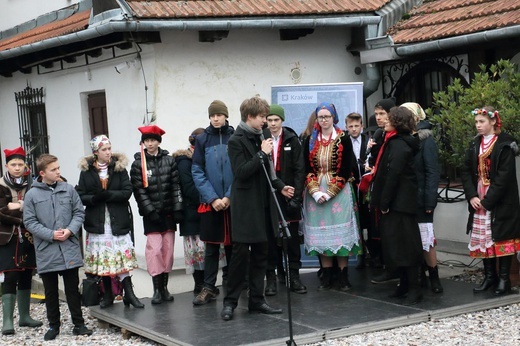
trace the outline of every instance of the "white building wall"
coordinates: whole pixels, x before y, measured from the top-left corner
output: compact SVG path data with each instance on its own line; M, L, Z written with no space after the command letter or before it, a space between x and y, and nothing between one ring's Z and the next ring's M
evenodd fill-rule
M82 156L90 153L88 143L90 136L86 98L89 93L102 91L106 92L109 129L114 151L126 153L132 163L134 153L139 150L140 134L136 128L142 126L145 113L145 90L143 72L148 86L148 109L157 113L157 125L166 130L161 147L171 152L188 146L188 137L192 130L209 124L207 108L212 100L221 99L229 106L231 125L236 126L240 121L239 106L243 100L258 94L270 101L270 89L272 85L294 84L289 71L299 63L302 73L301 84L352 82L363 81L364 75L355 75L354 70L359 61L344 49L349 43L349 30L317 29L315 33L295 41L280 41L276 30L250 30L232 31L227 39L213 43L199 43L197 32L167 32L162 34L162 44L142 45L142 54L144 69L130 68L118 74L113 67L125 61L133 61L134 56L43 75L15 73L12 78L0 78L0 143L2 148L19 146L17 110L14 93L23 90L28 84L34 88L44 87L50 151L59 157L63 174L71 184L76 184L79 174L77 163ZM136 250L141 267L145 267L144 259L145 239L136 206L132 197L132 203L135 219ZM176 238L175 267L184 267L182 239Z
M79 2L78 0L0 0L0 31L6 30L28 21L36 18L41 15L66 7Z

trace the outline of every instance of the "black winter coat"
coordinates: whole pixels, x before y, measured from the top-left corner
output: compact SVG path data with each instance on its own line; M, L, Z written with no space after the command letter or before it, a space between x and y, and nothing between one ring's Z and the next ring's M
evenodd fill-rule
M267 231L277 232L279 221L274 199L268 185L267 178L262 167L261 160L264 160L265 167L270 170L267 155L259 155L261 148L260 136L256 136L246 132L239 126L228 142L228 151L233 174L233 181L231 187L231 237L233 242L244 243L252 243L267 242ZM272 179L273 188L279 191L283 189L284 183L278 179Z
M495 242L498 241L520 238L520 206L518 190L518 184L516 176L515 156L519 153L518 147L513 137L505 133L500 133L490 156L490 186L485 196L481 201L482 206L487 210L491 211L491 223L492 237ZM465 163L463 168L461 174L465 195L468 202L473 198L478 196L477 189L478 177L478 160L479 148L482 136L477 135L470 144L465 157ZM469 216L467 224L467 234L472 230L474 211L471 205L468 203Z
M148 187L144 189L141 172L141 153L137 152L134 156L135 161L132 164L130 174L135 199L138 205L140 215L147 218L155 211L167 219L163 224L153 227L145 221L145 234L165 231L174 227L173 222L178 223L182 220L182 198L177 165L174 158L170 156L168 151L159 148L157 156L149 155L145 149L148 173Z
M292 207L288 208L289 200L278 191L277 194L278 200L286 221L293 221L301 219L301 206L303 198L303 193L305 178L305 172L302 147L299 141L298 136L290 127L283 127L282 138L282 144L279 155L280 163L280 170L276 172L277 177L286 185L294 187L294 196L291 203ZM298 209L293 207L298 205Z
M438 188L440 177L440 173L438 161L438 150L437 145L433 137L430 123L421 120L418 125L418 131L416 135L420 141L420 147L419 151L415 157L415 167L417 175L418 186L417 195L417 217L419 223L433 223L433 213L426 213L426 210L434 210L437 204Z
M93 199L96 194L102 191L102 187L97 169L93 166L94 162L93 156L89 156L82 158L79 164L81 171L78 184L75 188L80 196L83 204L86 208L84 226L85 231L94 234L104 234L105 212L105 205L109 210L112 234L117 235L123 235L129 233L133 228L131 210L128 202L132 194L132 186L126 168L128 164L128 160L125 155L121 154L113 153L111 162L108 167L108 180L106 194L106 200L94 202Z
M400 212L410 214L416 214L417 194L417 180L414 161L414 158L419 149L419 139L409 135L404 135L398 134L388 139L389 140L385 146L372 184L370 205L383 211L387 210Z
M175 159L179 173L180 183L183 200L183 210L182 208L183 217L180 223L180 236L187 236L198 235L200 231L200 216L197 210L199 205L200 196L198 191L195 186L193 179L191 170L192 168L192 158L193 152L189 149L185 150L179 150L172 154Z

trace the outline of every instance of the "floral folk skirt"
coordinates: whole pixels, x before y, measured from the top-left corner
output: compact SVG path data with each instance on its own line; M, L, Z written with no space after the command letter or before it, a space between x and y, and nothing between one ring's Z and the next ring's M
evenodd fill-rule
M119 274L126 273L138 267L136 257L135 250L129 233L125 235L114 235L110 233L98 234L87 233L85 255L85 273L103 276L114 276Z
M359 228L359 224L353 190L349 182L339 193L337 196L322 204L318 204L309 193L305 193L304 202L304 241L306 254L310 256L324 255L327 256L341 256L358 255L362 253L362 248L360 247ZM320 190L324 192L328 189L323 178Z

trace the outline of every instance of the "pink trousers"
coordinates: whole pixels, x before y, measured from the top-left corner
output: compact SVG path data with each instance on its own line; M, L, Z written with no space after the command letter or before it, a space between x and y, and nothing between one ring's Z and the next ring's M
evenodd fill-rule
M145 255L148 273L152 276L155 276L164 273L169 273L173 265L173 253L175 240L173 231L168 231L163 233L152 233L147 235L147 239L145 251Z

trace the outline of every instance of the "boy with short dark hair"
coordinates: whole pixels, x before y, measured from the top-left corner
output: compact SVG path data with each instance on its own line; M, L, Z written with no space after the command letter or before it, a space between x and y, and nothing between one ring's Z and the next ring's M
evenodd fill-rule
M44 337L46 341L55 339L60 332L60 318L58 288L58 275L63 277L66 298L74 326L73 335L91 335L92 331L85 326L81 308L81 295L79 291L79 279L78 270L83 264L79 235L84 219L84 209L80 198L74 187L63 180L60 175L60 167L57 156L43 154L37 160L37 168L39 172L39 176L25 196L23 212L23 220L26 227L32 234L36 251L37 269L43 281L45 294L45 301L49 328Z
M276 176L270 162L269 156L273 149L273 142L272 138L264 139L263 130L269 110L269 104L259 96L244 100L240 107L241 121L237 129L228 142L228 149L233 177L231 188L231 220L233 248L228 271L228 279L221 318L227 321L232 319L234 310L237 306L247 272L249 268L249 311L267 314L281 314L282 310L271 307L265 300L264 293L264 279L266 272L268 257L268 239L267 232L278 232L278 216L267 178L262 167L264 165L269 175L269 179L274 187L286 197L291 199L294 195L294 188L286 185Z

